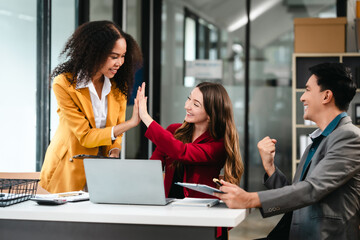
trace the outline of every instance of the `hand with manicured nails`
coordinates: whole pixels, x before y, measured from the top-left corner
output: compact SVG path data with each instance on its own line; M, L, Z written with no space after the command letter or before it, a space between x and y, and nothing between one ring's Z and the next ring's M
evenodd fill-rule
M136 97L134 100L134 104L132 116L130 120L136 127L141 121L139 114L138 93Z
M142 83L142 86L138 88L137 95L139 105L138 110L139 108L139 114L140 118L148 128L149 124L150 125L153 120L151 116L148 114L147 107L147 97L145 97L145 83Z

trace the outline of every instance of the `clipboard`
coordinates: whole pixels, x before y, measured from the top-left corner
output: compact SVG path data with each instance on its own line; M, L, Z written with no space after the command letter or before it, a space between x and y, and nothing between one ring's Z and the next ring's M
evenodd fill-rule
M184 187L200 192L210 195L213 195L214 192L219 193L226 193L220 190L209 186L204 184L185 183L180 182L176 182L174 183L180 186Z

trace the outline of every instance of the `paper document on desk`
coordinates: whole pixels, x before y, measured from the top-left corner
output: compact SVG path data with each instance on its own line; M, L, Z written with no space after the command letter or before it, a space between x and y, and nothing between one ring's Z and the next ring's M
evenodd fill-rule
M89 200L89 194L88 192L80 191L74 191L72 192L66 192L54 194L46 194L36 195L36 197L32 199L34 200L38 199L51 200L55 200L53 199L61 200L65 200L68 202L73 202Z
M178 199L170 205L175 206L186 206L203 207L211 207L219 203L219 201L218 199L200 198L186 198L182 199Z

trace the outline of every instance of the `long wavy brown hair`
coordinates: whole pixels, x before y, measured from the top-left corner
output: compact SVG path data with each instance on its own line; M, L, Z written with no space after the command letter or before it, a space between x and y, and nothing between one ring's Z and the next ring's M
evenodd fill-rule
M215 83L203 82L196 86L200 90L203 95L203 101L205 110L210 118L209 125L209 134L215 139L224 139L224 145L227 157L226 157L224 169L224 177L226 181L236 184L239 184L242 175L244 171L243 163L241 158L238 133L234 121L232 103L224 87L220 84ZM185 143L189 143L192 142L192 137L194 129L194 124L185 121L175 132L173 137Z
M126 97L130 96L131 89L133 85L134 77L136 70L142 66L142 53L136 41L128 34L122 31L120 27L114 23L109 21L95 21L85 23L78 27L66 43L63 51L61 52L60 57L65 57L65 61L57 66L51 74L51 79L62 73L71 73L72 77L67 80L72 84L82 81L87 82L98 72L105 63L115 45L115 42L119 39L124 38L127 46L124 63L111 80L115 83L115 87L121 91Z

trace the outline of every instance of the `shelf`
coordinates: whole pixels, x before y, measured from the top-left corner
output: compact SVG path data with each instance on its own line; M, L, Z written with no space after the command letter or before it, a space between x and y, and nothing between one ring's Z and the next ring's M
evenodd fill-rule
M359 53L354 52L352 53L349 52L345 53L294 53L294 56L297 57L338 57L342 56L349 57L358 57L360 56Z
M314 129L319 127L316 125L310 125L300 124L296 124L296 128L314 128Z
M303 88L299 88L295 89L296 92L300 92L301 93L305 92L305 89Z
M305 90L304 88L296 88L295 91L296 92L302 93L306 91ZM360 91L360 89L357 89L356 92L359 93ZM359 85L359 87L360 87L360 86Z
M319 127L316 125L308 125L300 124L296 124L296 128L300 128L304 129L309 128L314 128L314 129ZM354 125L356 126L360 128L360 125Z
M305 92L305 89L301 88L297 88L296 87L295 92L299 93L297 92L301 93ZM359 93L360 91L360 89L357 89L356 92ZM359 85L359 87L360 87L360 86Z

